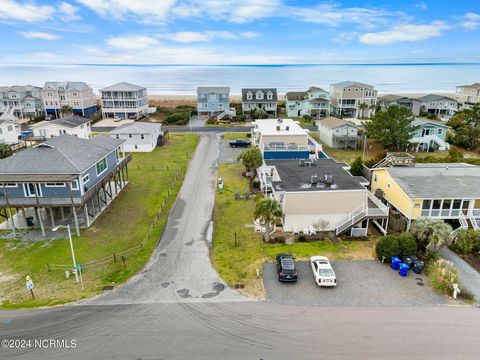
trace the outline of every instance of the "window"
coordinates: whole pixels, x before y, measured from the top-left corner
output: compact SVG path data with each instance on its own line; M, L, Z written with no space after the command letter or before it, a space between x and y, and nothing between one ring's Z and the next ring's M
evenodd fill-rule
M23 185L24 191L24 195L27 197L36 197L34 196L42 197L42 194L40 184L36 183L24 183Z
M84 184L88 182L89 182L90 178L89 174L85 175L82 179L82 183Z
M48 187L65 187L65 183L46 183L45 186Z
M2 185L6 188L17 188L18 186L18 184L16 183L6 183Z
M138 145L135 144L134 147L136 149L138 149Z
M132 138L134 136L132 134L128 134L129 138Z
M11 132L13 130L13 126L11 125L8 126L8 131Z
M107 170L107 160L108 159L104 158L103 159L96 163L96 168L97 176L103 173Z
M378 176L377 178L377 174L374 174L374 182L377 182Z
M437 131L437 134L440 135L443 133L443 129L441 128L440 127Z
M120 138L118 134L115 135L116 139L119 139Z
M141 138L143 141L145 137L144 134L141 134Z
M73 190L79 190L79 183L77 179L74 179L71 183L70 186L72 191Z

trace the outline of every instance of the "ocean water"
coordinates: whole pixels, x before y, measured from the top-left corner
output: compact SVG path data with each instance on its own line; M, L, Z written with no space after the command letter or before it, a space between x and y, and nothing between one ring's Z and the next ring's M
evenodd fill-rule
M321 87L328 90L332 83L348 80L352 80L372 84L382 93L450 92L455 92L455 85L480 82L480 63L472 64L391 64L369 65L365 64L353 65L247 65L225 66L163 65L58 65L24 66L0 65L0 86L29 84L43 87L44 81L85 81L97 91L102 88L118 82L126 81L147 87L150 94L189 95L195 94L197 86L230 86L232 94L239 94L242 87L276 87L281 95L288 91L302 91L311 86Z

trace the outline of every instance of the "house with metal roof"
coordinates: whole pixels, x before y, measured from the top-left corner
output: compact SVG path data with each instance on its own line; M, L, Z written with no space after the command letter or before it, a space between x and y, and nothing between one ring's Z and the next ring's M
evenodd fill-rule
M34 147L17 153L0 161L0 213L7 219L0 227L14 231L19 228L39 227L45 237L45 229L60 224L72 224L79 235L81 227L89 227L92 223L109 205L116 196L128 184L128 174L127 165L131 159L131 155L125 155L121 150L121 146L124 141L106 136L100 136L90 139L83 139L68 135L62 135L48 140Z
M209 116L218 115L230 110L230 87L197 87L197 111L199 115L207 115Z
M143 122L136 122L134 123L121 125L110 132L111 137L118 139L124 140L122 147L123 151L128 152L151 152L158 146L162 144L163 134L160 124Z
M304 115L308 115L317 118L328 116L330 113L330 94L326 91L320 88L312 86L307 91L301 92L287 92L285 95L285 104L287 116L292 117L301 117Z
M367 118L376 113L377 97L377 90L371 85L353 81L345 81L330 85L331 102L332 113L336 116L350 118Z
M30 129L32 130L33 136L47 139L56 136L67 134L80 138L87 139L91 136L91 121L87 118L76 116L70 116L48 121L42 121L32 125Z
M35 117L43 113L44 109L41 94L41 88L29 85L23 86L8 86L0 87L0 116L10 111L16 117L20 119Z
M418 118L411 122L411 125L417 127L415 132L410 140L413 148L416 152L421 151L427 151L434 150L445 151L449 149L451 145L446 142L446 135L450 127L441 123Z
M254 122L251 132L251 137L253 145L258 147L262 152L264 159L305 159L312 158L327 157L322 150L322 146L310 137L308 130L302 128L297 122L290 119L259 119Z
M63 117L62 108L67 107L72 109L72 115L88 117L92 115L98 110L97 101L92 88L88 86L85 82L46 82L41 91L45 113L51 119L55 119Z
M242 91L242 114L248 114L256 110L263 110L272 115L276 118L277 112L277 88L243 88Z
M102 116L104 119L113 118L120 120L136 120L148 115L148 106L147 89L144 87L125 82L121 82L100 90L102 106Z
M352 175L348 172L349 166L331 159L267 160L257 171L261 184L261 189L270 197L275 199L281 204L283 212L282 223L284 231L293 233L306 232L332 232L335 236L346 233L352 236L366 236L368 227L370 222L374 223L382 233L386 234L388 214L388 208L367 189L368 181L362 177Z
M327 118L319 120L317 122L320 140L325 144L331 148L358 148L361 141L361 137L359 134L359 128L352 122L334 117L327 117Z
M421 218L441 219L451 224L454 229L463 228L472 228L480 230L480 167L464 163L444 163L418 164L411 166L396 166L371 169L371 190L393 209L395 213L400 215L406 221L404 226L408 229L414 220Z

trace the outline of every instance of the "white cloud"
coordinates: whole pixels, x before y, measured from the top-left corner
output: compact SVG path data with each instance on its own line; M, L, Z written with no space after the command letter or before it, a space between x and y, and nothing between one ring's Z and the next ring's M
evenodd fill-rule
M33 1L23 2L11 0L0 0L0 20L21 21L31 23L43 21L53 16L56 10L51 6L47 5L41 5L37 4Z
M113 36L107 39L107 44L111 47L120 49L129 50L141 49L153 46L158 44L158 40L153 37L136 35L127 35L125 36Z
M461 25L462 27L472 31L477 29L480 25L480 15L475 13L468 13L464 16L464 20Z
M21 32L20 34L26 38L31 39L39 39L52 41L60 39L61 38L57 35L51 34L52 33L41 32L31 31L29 32Z
M76 21L82 18L77 14L79 8L67 2L63 1L62 1L59 6L58 11L60 14L60 18L64 21Z
M248 31L242 32L238 34L228 31L210 31L200 32L185 31L181 32L162 34L158 37L181 43L205 42L209 42L215 40L215 39L232 40L243 38L254 38L260 34L254 32Z
M76 0L80 3L91 9L103 17L108 18L113 18L119 20L125 20L125 17L132 16L141 21L145 20L165 20L169 11L176 1L174 0Z
M379 32L373 32L360 35L359 38L360 42L371 45L387 45L399 42L412 42L424 40L434 37L442 36L442 30L448 29L448 26L442 22L438 21L430 24L403 24L395 26L388 30Z
M424 2L420 2L414 5L414 6L419 9L424 10L428 10L428 6L427 3Z

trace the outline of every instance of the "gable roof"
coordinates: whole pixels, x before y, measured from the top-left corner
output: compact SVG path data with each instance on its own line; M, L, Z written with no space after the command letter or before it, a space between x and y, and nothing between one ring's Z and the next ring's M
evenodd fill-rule
M472 83L474 84L466 85L460 85L456 87L460 87L467 88L476 89L480 90L480 83Z
M445 99L451 101L455 101L455 102L457 101L449 97L442 95L433 94L429 94L418 98L418 100L419 100L426 103L437 101Z
M304 100L305 97L307 93L305 92L288 92L285 94L285 98L288 100Z
M392 94L389 94L385 95L378 97L378 101L388 102L392 102L397 101L401 99L405 99L406 97L398 95Z
M66 134L64 135L52 138L37 146L17 153L7 158L0 160L0 180L4 174L80 174L120 146L125 141L107 136L101 136L91 139L82 139Z
M412 121L411 125L415 126L430 125L441 127L445 128L450 129L451 127L444 124L438 123L433 121L423 120L425 119L416 118L416 119Z
M100 92L107 91L135 91L146 90L146 88L144 87L133 84L126 82L122 82L115 84L105 88L101 89Z
M44 89L48 89L59 90L59 87L63 87L63 90L76 90L81 91L87 89L92 89L84 82L46 82L43 88Z
M255 94L259 91L263 92L265 96L261 101L268 102L276 102L277 100L277 89L275 88L246 88L242 89L242 102L252 102L259 101L255 98ZM273 96L272 95L272 99L267 99L266 96L268 92L272 92ZM252 99L248 99L247 96L248 92L251 92L253 96Z
M91 122L91 120L83 117L77 116L70 116L62 118L48 121L42 121L38 123L33 125L32 128L40 128L44 126L52 125L56 125L62 127L72 128L72 129L85 124Z
M334 84L332 84L332 87L343 87L358 86L370 88L374 88L372 87L374 86L358 82L352 81L343 81L345 82L341 82Z
M408 196L412 199L438 199L447 198L451 199L458 198L480 198L480 167L465 163L435 163L431 164L417 164L413 167L390 167L385 169Z
M324 119L318 121L319 124L322 124L328 128L332 129L343 126L347 125L350 126L357 128L357 126L351 122L331 116Z
M212 93L225 94L229 94L230 92L230 88L228 87L197 87L197 95Z
M133 122L135 123L125 124L120 126L110 132L112 134L122 134L137 133L139 134L152 133L156 131L160 131L161 129L161 125L159 124L143 122Z

